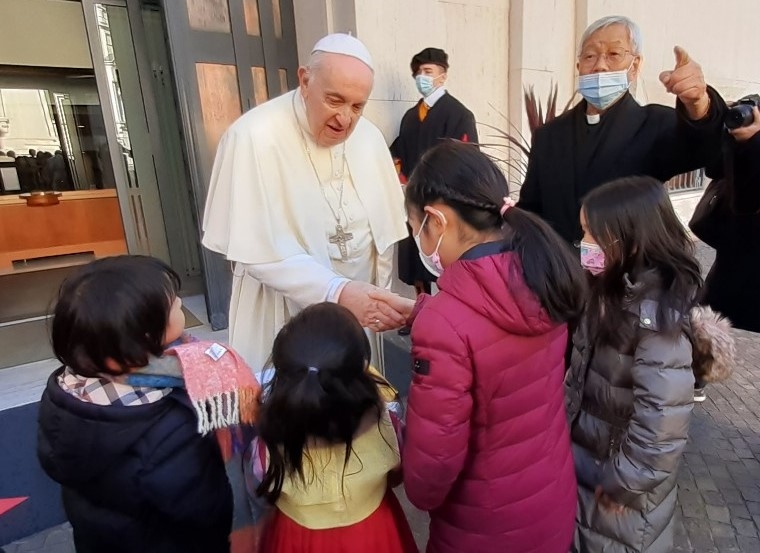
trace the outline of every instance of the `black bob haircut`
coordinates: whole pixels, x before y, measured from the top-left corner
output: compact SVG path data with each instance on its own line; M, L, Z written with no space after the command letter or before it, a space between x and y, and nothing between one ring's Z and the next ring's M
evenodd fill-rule
M102 372L115 373L114 365L120 367L122 372L147 365L151 355L160 356L164 349L163 341L168 323L170 310L181 284L179 275L162 261L152 257L124 255L99 259L81 268L63 282L58 293L52 326L52 345L57 358L79 375L90 377Z

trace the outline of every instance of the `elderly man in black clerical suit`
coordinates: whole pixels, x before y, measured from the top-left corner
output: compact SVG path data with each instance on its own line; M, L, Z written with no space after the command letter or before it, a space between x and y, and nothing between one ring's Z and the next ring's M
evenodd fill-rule
M578 241L582 235L579 219L581 200L591 189L616 178L634 175L650 175L664 182L678 174L703 167L719 155L726 104L716 91L706 85L701 67L680 47L675 48L676 67L659 75L667 91L677 96L676 109L660 105L640 106L628 91L629 84L635 81L642 66L641 35L638 25L624 16L611 16L595 21L583 34L577 63L579 92L584 99L575 108L542 127L534 133L527 173L520 195L519 207L540 215L569 242Z

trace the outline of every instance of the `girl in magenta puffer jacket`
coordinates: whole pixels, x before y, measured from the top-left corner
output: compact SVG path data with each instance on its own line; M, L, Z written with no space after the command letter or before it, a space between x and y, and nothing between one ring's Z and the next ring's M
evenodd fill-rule
M438 295L420 297L412 315L413 381L409 398L403 479L410 502L431 514L429 552L472 552L567 553L573 537L577 490L564 405L563 382L568 335L567 322L576 319L582 311L584 279L579 263L556 233L538 218L514 206L506 180L499 168L474 146L451 141L435 147L422 158L406 189L407 212L423 262L438 276ZM396 309L410 308L399 299Z

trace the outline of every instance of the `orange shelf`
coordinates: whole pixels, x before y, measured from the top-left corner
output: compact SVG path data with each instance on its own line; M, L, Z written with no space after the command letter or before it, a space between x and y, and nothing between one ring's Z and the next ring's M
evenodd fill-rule
M0 275L48 269L51 265L69 265L63 258L57 264L54 257L82 254L98 257L127 253L127 249L119 206L115 191L97 191L97 194L75 193L63 193L59 204L45 207L27 207L23 199L17 198L11 201L0 202Z

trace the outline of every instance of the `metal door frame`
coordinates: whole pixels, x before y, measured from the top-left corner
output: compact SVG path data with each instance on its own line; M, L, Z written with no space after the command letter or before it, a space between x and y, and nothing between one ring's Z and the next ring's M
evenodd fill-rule
M149 254L142 247L138 232L131 213L129 180L116 133L116 119L113 109L105 65L102 60L102 53L95 8L96 4L124 8L127 13L135 56L140 88L153 155L152 161L157 181L163 176L161 165L155 161L155 152L160 150L162 144L157 121L156 103L146 74L150 69L144 43L140 39L144 32L141 16L139 2L123 0L81 0L86 30L97 88L104 120L109 153L114 169L117 193L128 251L133 254ZM150 238L167 240L164 222L166 215L161 205L162 217L160 224L162 237L146 237L146 242L150 242ZM158 192L160 196L160 186Z

